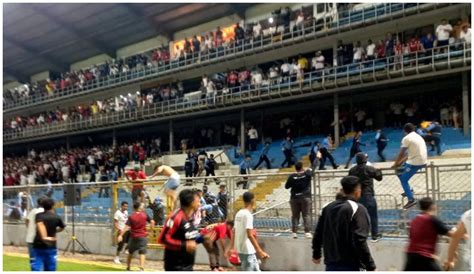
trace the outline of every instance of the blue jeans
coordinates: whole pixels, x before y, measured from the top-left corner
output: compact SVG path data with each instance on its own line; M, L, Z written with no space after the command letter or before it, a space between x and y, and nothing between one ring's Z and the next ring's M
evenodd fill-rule
M42 249L34 248L33 250L35 257L34 261L31 266L33 272L34 271L56 271L57 263L57 249L55 248Z
M35 261L35 255L33 247L33 244L31 243L27 243L29 256L30 262L30 266L32 271L33 269L33 265Z
M358 202L365 206L368 212L370 218L371 230L371 236L374 237L379 234L378 233L378 220L377 207L377 203L374 196L370 195L362 195L359 200Z
M404 163L400 169L399 170L398 177L400 181L404 191L407 197L410 201L414 199L413 192L412 192L409 184L409 180L421 169L427 166L425 165L421 165L417 166Z
M238 255L241 262L241 264L238 268L239 271L260 271L259 266L258 260L257 259L256 254L243 254L239 253Z
M326 271L360 271L360 268L356 266L351 266L335 264L326 264Z

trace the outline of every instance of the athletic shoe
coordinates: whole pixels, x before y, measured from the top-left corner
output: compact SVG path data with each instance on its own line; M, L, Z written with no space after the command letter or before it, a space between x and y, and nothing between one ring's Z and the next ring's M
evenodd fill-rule
M113 261L114 261L115 264L121 264L120 259L118 256L116 256Z
M312 234L310 233L305 233L305 238L308 239L312 239Z
M144 268L139 268L139 272L144 272Z
M292 233L293 239L297 239L298 238L297 233Z
M404 205L403 208L404 209L406 210L417 204L417 202L414 198L414 200L408 201L407 204Z
M339 165L336 165L334 169L338 169L339 167Z
M131 271L130 267L128 267L127 266L126 271Z
M372 238L371 242L375 243L379 241L381 238L382 240L382 234L378 234L374 236L372 236Z

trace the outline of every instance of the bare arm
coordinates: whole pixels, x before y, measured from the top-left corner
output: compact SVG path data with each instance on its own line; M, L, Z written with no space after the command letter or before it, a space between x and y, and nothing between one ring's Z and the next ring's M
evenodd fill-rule
M401 165L407 158L406 154L407 148L402 147L392 167L397 167L401 166Z
M271 257L266 253L265 253L258 243L254 235L253 234L253 229L247 229L247 235L252 244L256 251L258 257L262 259L265 259Z
M451 230L449 234L448 234L451 238L450 243L448 248L448 252L447 259L444 264L444 268L445 270L449 270L453 268L454 267L455 255L456 251L458 248L460 242L463 238L466 232L465 225L461 222L459 222L455 230Z
M47 232L45 224L42 222L38 222L37 225L37 229L39 234L42 241L55 241L56 239L57 238L47 236Z

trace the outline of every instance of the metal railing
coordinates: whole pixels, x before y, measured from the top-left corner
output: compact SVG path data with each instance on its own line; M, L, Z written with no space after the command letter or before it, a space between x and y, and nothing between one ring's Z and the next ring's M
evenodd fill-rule
M256 194L257 206L254 214L256 227L261 231L273 233L281 233L288 232L291 227L291 211L289 203L290 191L283 188L290 173L231 175L211 177L181 177L181 186L179 190L187 188L197 188L201 189L206 182L210 191L216 196L218 189L218 184L226 184L228 201L225 205L225 217L232 219L237 210L243 206L241 196L247 189L242 189L241 182L248 181L248 189ZM463 164L437 165L430 163L427 167L419 171L410 181L410 185L414 189L415 197L420 198L428 196L433 198L438 206L438 214L442 220L450 224L456 223L463 212L470 208L471 202L471 164ZM103 183L79 183L82 195L82 206L76 206L76 219L77 223L112 226L113 215L122 200L131 203L130 191L132 184L128 182L105 182ZM393 169L381 169L384 177L381 182L374 181L374 185L378 207L379 230L386 235L406 237L410 221L418 212L416 207L408 211L401 210L405 199L400 195L403 191L399 181ZM312 194L311 223L313 227L324 205L334 200L336 194L340 189L340 179L348 174L348 170L315 171L312 181ZM25 205L25 211L31 208L38 197L45 195L51 196L59 202L57 212L67 220L71 218L71 211L63 206L64 197L63 192L64 184L52 186L53 190L44 185L3 187L4 203L19 207L21 203L18 197L20 192L27 192L32 198L33 204ZM161 197L165 201L164 195L159 191L167 178L157 178L156 180L144 182L145 190L153 202L155 197ZM223 204L218 201L205 208L209 211L209 219L203 219L202 225L210 222L223 220ZM4 222L15 223L21 220L12 220L4 211ZM436 175L446 173L446 177ZM150 216L153 213L148 209ZM8 210L9 206L3 206Z
M81 96L98 91L151 79L158 77L215 63L228 59L234 59L264 50L269 50L294 44L357 28L372 23L377 23L427 11L449 5L437 3L431 4L407 3L403 4L397 3L387 3L385 4L375 4L361 10L339 12L336 22L329 23L324 20L320 24L313 20L310 25L300 29L287 31L281 34L257 37L249 40L240 41L239 45L228 48L220 47L209 53L196 55L190 54L181 60L172 60L160 66L145 67L141 70L123 73L113 76L102 77L86 83L82 88L76 87L70 87L59 92L56 89L52 95L33 96L26 98L21 98L14 103L4 104L4 111L19 109L44 102L51 102L63 97Z
M148 120L187 113L264 101L332 89L348 86L353 86L375 81L383 85L383 80L387 80L414 75L470 66L471 58L471 51L470 44L461 44L453 45L432 49L430 54L419 52L405 56L399 60L393 57L389 57L356 63L305 73L300 80L293 76L283 80L279 83L271 83L267 86L253 85L239 86L228 91L223 90L217 91L210 97L188 101L182 98L149 105L142 108L92 116L76 121L72 120L33 127L28 127L14 131L3 131L4 144L11 140L29 139L52 134L78 131L120 124L130 124L134 122Z

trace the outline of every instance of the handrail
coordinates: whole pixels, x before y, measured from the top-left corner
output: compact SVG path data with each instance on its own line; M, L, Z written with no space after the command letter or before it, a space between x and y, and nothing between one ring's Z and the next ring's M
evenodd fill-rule
M149 79L179 71L181 67L186 68L201 66L205 63L209 63L215 59L225 59L228 57L237 56L235 43L229 54L224 47L224 55L220 57L221 48L216 48L214 52L210 52L205 54L199 53L198 57L201 62L197 64L195 63L189 63L189 59L186 55L182 60L171 59L163 65L156 65L149 69L146 65L141 71L131 71L124 73L120 73L114 76L107 76L92 80L85 84L82 88L70 87L58 93L58 91L52 95L42 95L37 97L21 98L16 103L4 104L4 110L12 110L24 106L35 105L45 101L50 101L57 98L72 95L84 95L96 90L101 90L114 87L120 85L138 82L142 80ZM273 42L273 34L264 39L262 33L260 45L254 47L254 39L250 39L248 43L242 40L242 46L243 50L239 51L239 55L245 52L254 51L259 48L271 48L277 43L283 45L283 40L285 40L285 44L294 44L289 42L294 41L293 34L293 30L289 30L292 34L290 38L285 38L283 33L280 42ZM352 29L352 24L361 22L361 19L351 21L352 16L350 12L348 16L339 16L345 12L338 12L338 18L337 23L331 23L331 29L337 29L348 27ZM314 25L297 37L300 40L306 40L306 37L315 37L320 33L327 32L324 22L320 24ZM405 8L405 4L396 4L392 3L388 4L380 4L375 8L376 10L383 6L390 5L390 12L376 18L379 20L380 18L393 16L391 9L392 5L401 5L401 11L405 11L405 9L417 9L419 5L433 5L424 3L414 3L416 6ZM349 23L340 25L340 21L349 18ZM362 18L362 21L375 19L373 18ZM250 50L245 50L245 46L251 46ZM362 11L372 8L373 7L365 7ZM393 12L395 13L401 12L400 10ZM321 26L321 30L315 30ZM195 58L193 54L191 61ZM294 32L299 33L300 29Z
M303 76L303 82L298 79L294 81L284 82L276 84L270 82L270 85L265 88L268 95L277 93L281 95L282 92L280 87L287 84L289 89L300 88L306 88L307 83L311 78L310 89L313 82L325 82L327 78L332 78L331 73L323 73L332 69L336 71L336 82L344 73L344 77L348 80L355 73L359 74L358 77L362 77L367 73L374 75L376 71L380 71L385 69L390 70L391 67L400 62L392 56L376 60L383 65L368 68L364 66L365 62L334 67L318 71L307 72ZM51 124L39 126L22 128L16 132L4 130L4 141L21 138L35 137L39 134L44 134L65 131L65 128L85 129L94 127L103 126L105 122L99 123L99 117L90 116L86 119L78 120L69 120L65 122L58 122ZM156 115L142 115L141 118L161 117L169 115L176 111L178 105L184 104L188 105L188 110L192 110L203 105L210 105L206 102L209 99L187 100L184 98L180 98L154 104L154 112ZM229 93L225 93L221 90L214 92L218 104L213 103L213 107L223 106L230 104L235 104L234 100L236 95L239 96L242 104L242 93L243 86L229 89ZM250 84L246 86L246 97L250 99L254 98L263 99L253 94L256 91L260 91L261 87ZM405 58L405 54L400 63L409 63L415 59L422 60L417 62L418 66L426 66L423 62L427 58L416 55L417 56ZM446 53L437 53L432 49L433 53L431 56L432 62L431 66L434 66L438 59L444 60ZM117 118L133 110L123 110L125 111L105 114L106 117ZM463 64L466 64L464 51L470 52L471 48L465 43L455 44L458 45L463 45L462 52ZM137 114L135 117L130 116L123 122L137 120ZM227 103L224 98L230 95L231 102ZM448 62L452 62L459 59L450 57ZM351 71L351 67L359 67L359 73L357 70ZM164 111L163 103L166 103L168 111ZM403 71L412 68L417 68L404 66ZM435 48L440 49L453 46L454 45ZM175 107L175 111L171 111L171 105ZM460 51L450 52L452 54ZM161 105L161 110L159 112L160 107L157 105ZM136 107L133 112L136 114Z
M259 214L267 211L283 204L287 204L289 202L287 201L284 201L280 202L276 204L271 206L255 212L251 215L254 215L255 216Z

